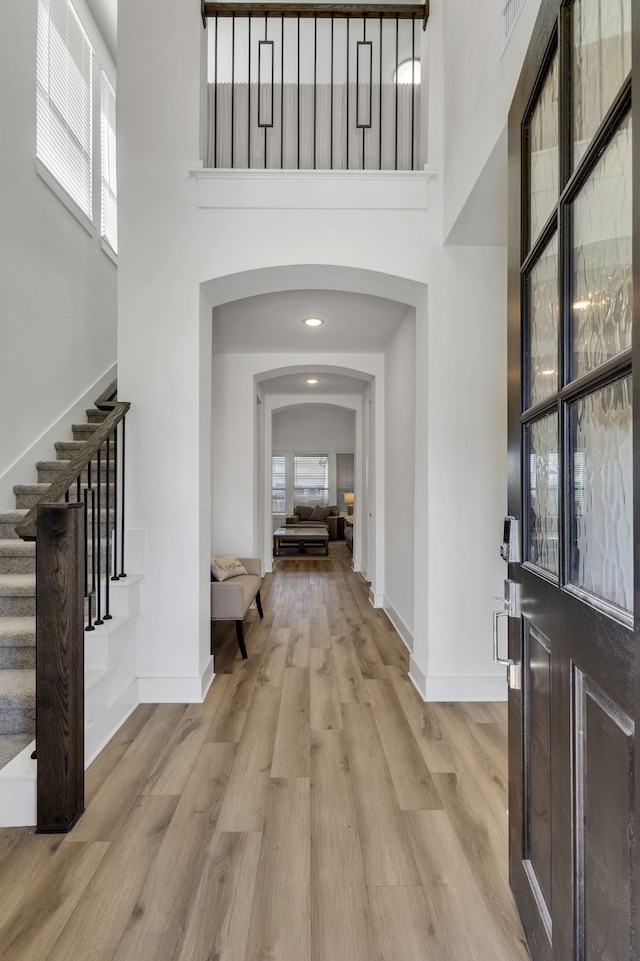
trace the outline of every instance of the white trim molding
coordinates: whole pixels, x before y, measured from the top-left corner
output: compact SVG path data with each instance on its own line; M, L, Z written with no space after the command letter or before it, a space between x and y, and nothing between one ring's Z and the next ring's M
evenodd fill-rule
M382 606L390 621L408 650L412 653L414 642L413 633L389 601L385 597Z
M203 168L190 170L189 174L197 182L197 206L201 208L298 209L353 209L407 210L416 211L428 209L428 184L436 176L432 170L404 171L316 170L220 169Z
M213 658L211 658L201 676L150 676L138 678L138 689L139 703L199 703L203 702L214 678Z

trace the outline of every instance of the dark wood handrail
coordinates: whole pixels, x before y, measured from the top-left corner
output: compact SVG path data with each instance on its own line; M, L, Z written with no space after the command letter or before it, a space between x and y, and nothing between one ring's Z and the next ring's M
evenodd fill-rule
M308 3L266 2L249 3L230 0L202 0L202 12L203 22L215 16L264 17L344 17L360 19L366 17L409 19L415 18L421 19L426 26L429 12L429 0L419 4L383 3L379 4L335 3Z
M114 381L108 386L96 400L94 403L96 408L100 410L111 410L117 405L117 381Z
M111 411L69 465L41 496L38 503L54 503L61 499L106 441L126 414L130 407L130 402L110 402L115 404ZM36 539L37 519L37 502L29 511L23 520L15 528L16 532L23 540L31 541Z

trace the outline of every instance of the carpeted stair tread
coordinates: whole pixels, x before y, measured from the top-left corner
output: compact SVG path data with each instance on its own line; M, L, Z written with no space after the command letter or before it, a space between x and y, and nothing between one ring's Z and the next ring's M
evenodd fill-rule
M35 646L36 619L32 616L8 616L4 617L0 616L0 646L15 647Z
M35 574L0 574L0 597L35 597L36 589L36 581Z
M67 460L71 457L73 457L86 446L86 441L65 441L61 442L55 442L54 446L57 454L57 459Z
M110 411L103 411L96 408L87 409L85 413L86 413L88 423L101 424L106 418L110 413Z
M102 425L90 423L86 424L72 424L72 431L73 439L76 440L90 439L95 432Z
M28 733L17 734L0 736L0 768L4 767L7 763L20 753L33 739Z

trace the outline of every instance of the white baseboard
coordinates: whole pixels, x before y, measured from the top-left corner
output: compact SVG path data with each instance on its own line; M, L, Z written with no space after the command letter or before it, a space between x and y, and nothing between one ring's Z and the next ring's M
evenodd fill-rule
M202 703L214 678L213 663L212 657L201 676L178 676L138 677L138 695L140 703Z
M54 443L70 438L70 424L75 423L84 423L86 419L85 410L94 405L96 398L115 380L117 368L114 364L79 398L52 423L0 476L0 510L7 511L15 509L15 496L13 492L14 485L35 482L37 475L35 465L37 461L56 459Z
M410 660L409 678L424 701L442 702L447 701L455 702L474 701L507 701L506 675L464 675L442 676L429 675L419 666L412 653Z
M384 593L374 592L370 587L369 592L369 600L374 608L384 608Z
M399 614L385 597L382 606L389 619L403 642L409 651L412 652L414 643L413 634Z
M410 663L408 675L414 686L423 700L426 700L426 674L415 659L413 653L410 654Z
M35 740L0 770L0 828L34 826L37 822L37 804L36 761L32 759L31 755L35 749Z

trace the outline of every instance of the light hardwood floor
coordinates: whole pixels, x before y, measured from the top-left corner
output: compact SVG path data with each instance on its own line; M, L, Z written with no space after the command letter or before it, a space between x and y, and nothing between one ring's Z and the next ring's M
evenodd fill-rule
M384 613L369 606L365 581L350 572L348 559L286 559L264 580L264 621L251 611L245 625L249 659L241 661L232 625L215 625L216 677L204 705L141 705L87 772L87 810L69 836L38 836L26 829L0 831L0 958L4 961L351 961L526 961L528 956L507 883L506 712L503 704L423 704L407 678L408 654Z

